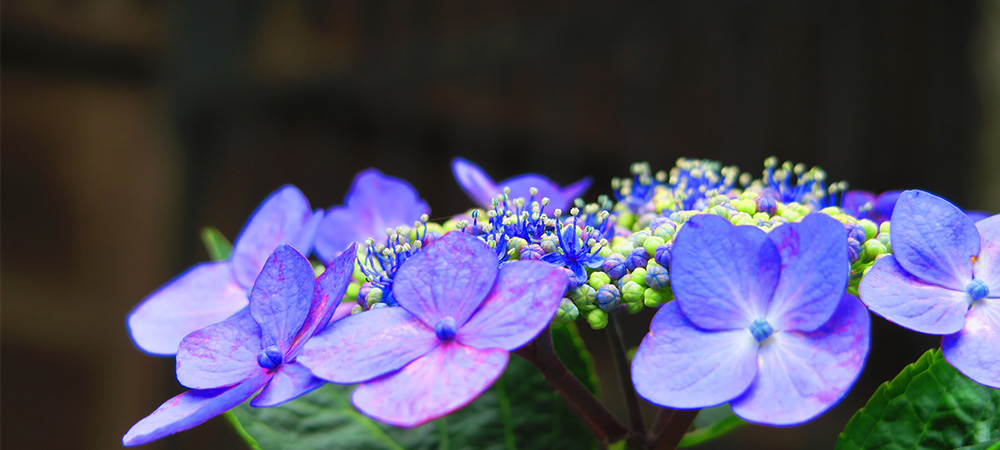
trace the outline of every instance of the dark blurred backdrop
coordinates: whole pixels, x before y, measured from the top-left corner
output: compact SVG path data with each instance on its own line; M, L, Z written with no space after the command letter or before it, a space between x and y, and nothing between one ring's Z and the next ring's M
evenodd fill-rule
M124 326L125 314L148 293L206 255L196 237L200 227L214 224L232 239L260 199L283 183L296 183L317 207L340 203L353 174L369 165L412 182L441 218L471 206L450 176L449 159L460 154L481 164L499 180L526 171L544 172L563 184L590 174L597 181L586 198L609 192L610 177L627 175L630 162L646 160L656 169L668 169L677 157L713 158L758 174L767 155L823 166L832 178L874 191L918 187L946 196L963 207L1000 212L1000 11L997 1L761 1L663 2L656 5L612 5L601 2L512 2L255 1L5 0L0 15L2 119L2 446L6 449L117 449L124 431L181 389L173 378L173 359L148 357L132 347ZM870 365L843 404L813 423L790 429L744 427L709 448L830 448L848 418L875 390L938 340L905 332L876 317ZM219 420L153 444L149 448L242 448L225 423ZM629 318L630 334L637 341L648 324L649 315ZM586 335L601 359L604 336ZM609 402L622 413L615 389L605 387Z

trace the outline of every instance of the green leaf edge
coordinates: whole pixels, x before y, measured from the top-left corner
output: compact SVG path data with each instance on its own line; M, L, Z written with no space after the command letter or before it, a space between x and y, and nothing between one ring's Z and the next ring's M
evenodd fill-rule
M210 260L215 261L220 261L228 259L232 252L232 244L217 228L209 226L201 229L200 236L209 256Z
M734 415L725 418L714 423L708 427L696 430L685 434L678 445L678 449L698 445L721 436L746 424L746 422Z
M234 412L231 410L225 412L223 415L226 420L233 428L239 437L253 450L263 450L259 443L246 431L242 424L236 416Z

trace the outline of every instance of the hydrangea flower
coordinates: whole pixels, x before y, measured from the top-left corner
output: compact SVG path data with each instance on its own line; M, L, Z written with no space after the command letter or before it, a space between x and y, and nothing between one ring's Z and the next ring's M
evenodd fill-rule
M506 264L500 269L492 249L476 237L453 231L434 241L404 263L395 276L395 298L400 306L374 309L345 318L314 337L298 359L317 376L331 382L344 384L363 383L353 392L352 401L360 411L384 423L406 427L416 426L449 413L465 405L487 389L504 372L510 351L525 345L546 328L556 313L566 287L567 278L560 270L542 262L523 261Z
M857 298L845 293L848 280L848 259L844 227L836 220L823 214L809 214L799 223L784 224L767 233L753 226L734 226L725 219L714 215L694 215L677 233L670 265L671 284L677 299L660 307L632 362L632 376L636 391L647 400L666 407L685 409L703 408L729 402L735 414L748 421L772 425L790 425L808 421L838 402L858 377L869 351L870 325L867 311Z
M345 198L344 205L335 206L328 209L316 235L316 254L325 262L331 260L351 244L361 242L370 237L383 236L386 229L412 224L430 211L429 207L419 196L416 190L404 180L385 175L376 169L369 168L356 175Z
M892 212L891 229L892 255L878 259L860 283L859 294L871 311L902 326L922 333L944 335L941 346L945 359L972 380L1000 389L1000 352L996 349L1000 338L1000 214L974 222L956 206L941 198L920 190L904 191Z
M237 238L230 259L223 261L198 264L152 293L128 315L127 325L132 338L138 348L151 354L172 355L177 352L178 345L187 334L232 316L247 305L249 293L267 258L279 244L287 243L304 254L311 252L317 228L323 217L322 210L312 211L304 195L294 186L286 185L273 193L258 207Z
M541 260L558 267L566 267L572 272L574 284L579 285L586 283L588 276L585 268L597 269L602 266L605 258L599 255L600 247L596 247L594 242L584 243L581 238L576 235L577 227L571 223L562 227L558 239L560 251L549 253L543 256Z
M586 177L574 183L563 188L544 176L532 173L522 174L496 183L477 165L463 158L457 157L452 161L452 171L463 191L481 207L488 210L493 208L493 199L502 193L505 187L510 189L509 198L531 198L530 189L536 187L539 196L550 198L549 206L558 209L566 210L571 206L574 199L582 195L590 186L592 182L591 177Z
M317 280L310 262L290 246L281 244L268 259L254 285L248 307L228 319L191 333L184 338L179 347L176 364L178 382L192 390L170 399L151 414L134 425L123 438L124 446L140 445L198 425L236 406L261 391L250 403L257 407L272 407L294 399L324 384L296 360L306 341L329 323L351 279L356 253L353 247L335 260Z

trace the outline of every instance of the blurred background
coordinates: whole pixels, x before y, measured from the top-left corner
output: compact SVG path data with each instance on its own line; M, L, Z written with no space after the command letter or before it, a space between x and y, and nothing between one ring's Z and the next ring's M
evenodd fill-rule
M596 180L586 199L610 192L609 179L627 174L632 161L649 161L655 170L669 169L680 156L716 159L759 175L767 155L823 167L832 179L877 192L897 188L922 188L946 197L965 208L1000 212L1000 9L997 1L663 2L653 5L611 5L600 2L469 2L452 0L411 3L374 1L5 0L0 15L0 88L2 92L2 284L2 447L9 449L117 449L126 429L182 389L173 378L173 359L146 356L132 347L123 322L128 311L154 289L193 264L208 259L198 240L199 227L215 225L232 239L258 203L280 184L295 183L318 208L340 203L354 173L371 166L411 182L432 207L434 218L451 215L471 206L449 174L454 155L473 159L499 180L527 171L541 172L564 184L590 174ZM807 426L783 429L747 426L704 448L832 448L839 430L877 387L938 342L874 319L873 353L859 383L841 405ZM225 422L218 420L147 446L150 450L243 448ZM627 323L635 343L644 332L650 316L636 316ZM606 357L603 336L586 334L599 361ZM614 386L604 388L614 409L624 412ZM614 385L616 375L605 365L607 382Z

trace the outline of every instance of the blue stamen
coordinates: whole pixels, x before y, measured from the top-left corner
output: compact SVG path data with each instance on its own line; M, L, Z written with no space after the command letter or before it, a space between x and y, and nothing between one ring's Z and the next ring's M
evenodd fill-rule
M985 283L978 279L974 279L970 282L969 282L965 289L968 294L969 294L973 301L978 301L986 297L990 292L988 287Z
M457 325L455 320L450 316L446 316L438 321L434 328L437 337L441 340L447 341L448 340L454 339L457 333Z
M773 334L773 328L765 319L759 318L754 321L750 326L750 331L754 338L760 343L761 343Z
M257 359L259 366L267 370L273 369L283 363L283 353L277 346L273 345L264 349L258 354Z

